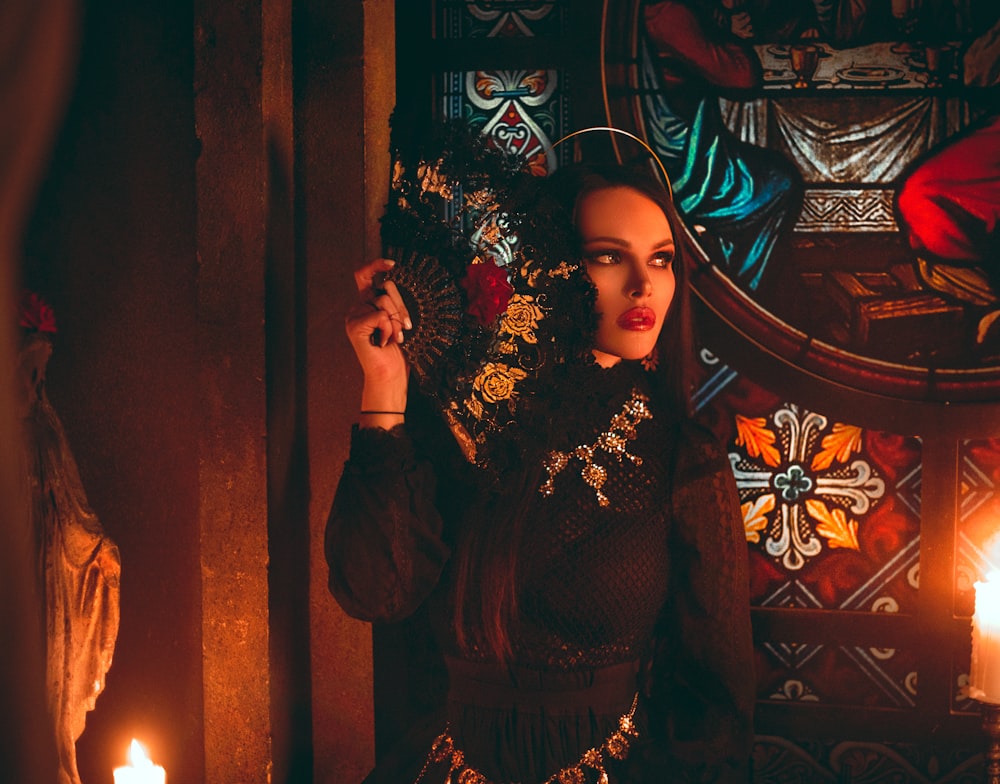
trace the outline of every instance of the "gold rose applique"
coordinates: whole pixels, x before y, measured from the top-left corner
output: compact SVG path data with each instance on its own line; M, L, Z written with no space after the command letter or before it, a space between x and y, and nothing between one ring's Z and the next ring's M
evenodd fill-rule
M494 404L504 400L508 400L517 395L516 384L527 377L526 371L500 363L489 362L482 367L473 382L473 390L479 399L475 396L466 401L466 407L478 420L483 417L484 410L483 403Z
M594 461L600 451L614 458L620 463L626 458L637 466L642 464L642 458L627 452L628 443L637 437L637 424L643 420L653 418L648 406L649 398L635 390L621 411L612 418L609 429L600 434L593 445L581 445L568 452L552 450L544 464L548 477L538 490L545 496L551 496L554 491L554 479L574 458L582 461L581 476L586 483L594 489L600 506L605 507L611 502L601 490L607 478L607 469Z
M514 294L510 299L500 321L499 334L507 337L499 343L498 350L505 354L514 354L516 350L515 338L517 338L529 344L537 344L537 338L535 331L539 326L538 322L545 316L542 309L536 302L534 296L519 294Z

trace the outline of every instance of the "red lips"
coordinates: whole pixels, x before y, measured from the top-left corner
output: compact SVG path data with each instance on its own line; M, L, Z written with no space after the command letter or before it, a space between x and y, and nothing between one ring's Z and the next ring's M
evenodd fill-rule
M651 308L645 307L634 307L622 314L617 320L617 324L621 329L636 331L647 331L653 329L656 323L656 317L655 313Z

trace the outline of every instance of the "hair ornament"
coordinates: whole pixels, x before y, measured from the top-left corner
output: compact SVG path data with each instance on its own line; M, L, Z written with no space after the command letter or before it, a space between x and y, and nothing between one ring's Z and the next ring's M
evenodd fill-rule
M607 132L612 134L612 142L620 160L622 156L614 139L614 133L626 137L634 141L644 148L656 166L658 172L662 177L663 183L671 200L673 200L673 193L670 178L662 161L658 155L648 143L638 136L626 130L609 126L594 126L574 131L563 136L552 144L551 149L553 150L561 144L571 139L593 132Z

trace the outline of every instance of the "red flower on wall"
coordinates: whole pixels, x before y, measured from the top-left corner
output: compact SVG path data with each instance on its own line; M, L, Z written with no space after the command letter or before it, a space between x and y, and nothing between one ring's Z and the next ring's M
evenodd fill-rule
M57 331L54 313L52 309L37 293L26 290L22 292L19 307L19 325L23 328L40 332L53 333Z
M467 267L465 276L459 283L467 293L469 302L467 312L484 325L488 325L500 314L504 312L513 293L513 289L504 270L491 262L474 262Z

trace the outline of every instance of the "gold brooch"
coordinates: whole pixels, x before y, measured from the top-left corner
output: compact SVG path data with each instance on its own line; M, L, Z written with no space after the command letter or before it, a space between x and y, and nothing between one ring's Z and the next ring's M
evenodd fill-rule
M593 445L581 445L568 452L553 450L543 464L547 472L547 479L538 489L544 496L550 496L554 491L554 478L575 458L583 462L580 475L586 483L594 489L600 506L605 507L611 502L601 490L607 478L607 469L594 461L599 451L614 457L620 464L625 457L637 466L642 464L642 458L627 452L628 443L637 437L637 424L643 420L653 418L648 406L649 398L633 389L631 398L625 403L621 411L612 418L609 429L600 434Z

